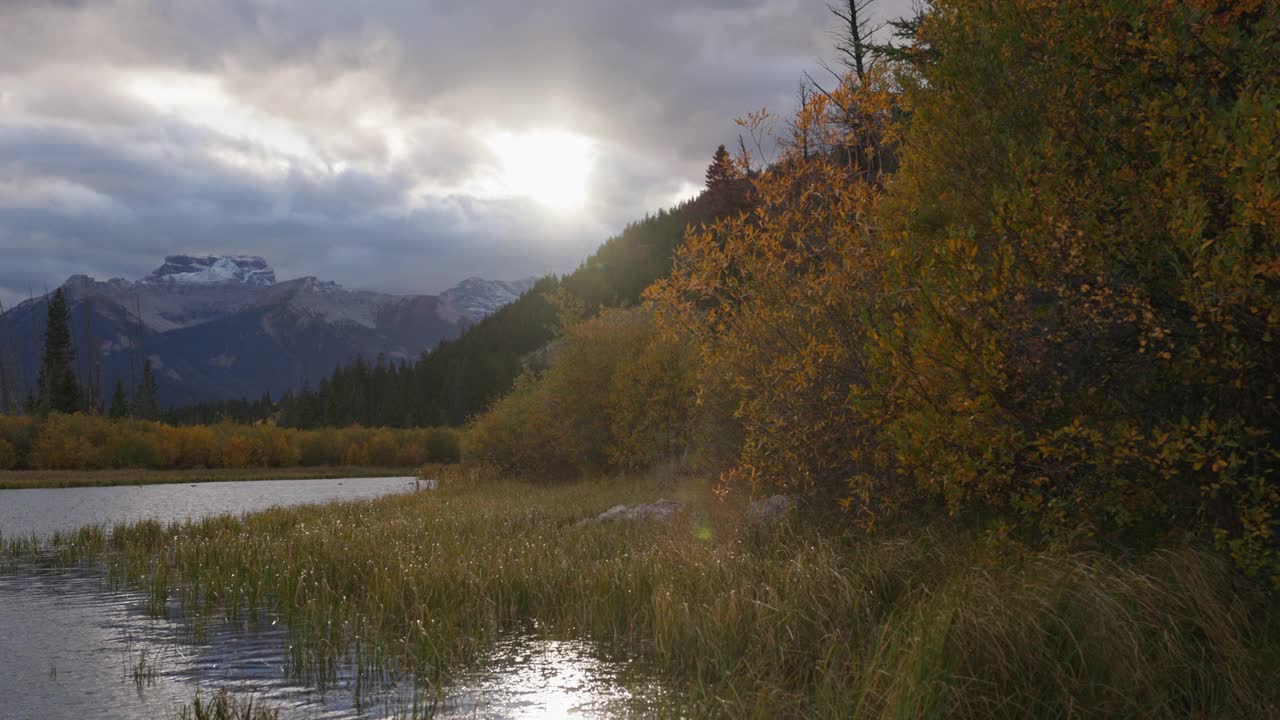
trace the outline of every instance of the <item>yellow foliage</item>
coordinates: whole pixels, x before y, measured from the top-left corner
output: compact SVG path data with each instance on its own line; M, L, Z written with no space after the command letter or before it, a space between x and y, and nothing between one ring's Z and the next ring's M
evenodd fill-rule
M238 425L227 421L211 426L177 427L151 421L127 419L114 420L81 414L65 415L55 413L41 419L0 416L0 468L63 469L145 468L160 469L279 467L349 464L412 467L428 462L449 463L460 459L458 432L445 428L371 430L359 427L317 430L295 430L266 425Z
M0 437L0 470L8 470L17 467L19 460L17 451L14 446L2 437Z
M665 333L693 336L702 378L715 378L742 427L742 445L727 479L781 487L843 490L844 504L868 522L895 508L942 502L953 512L1001 513L1051 538L1195 530L1217 538L1246 569L1280 579L1280 403L1275 402L1280 378L1280 240L1280 76L1274 69L1274 49L1280 42L1280 10L1268 3L1062 3L1055 0L938 0L916 38L931 49L925 62L889 77L887 67L813 98L796 113L784 157L754 178L756 210L688 233L670 278L649 289Z
M651 309L644 307L626 310L606 310L598 316L569 325L555 347L554 360L546 371L521 377L512 392L471 423L466 434L463 456L470 462L490 464L536 476L562 477L641 467L681 454L687 446L694 395L691 377L691 357L686 346L655 333Z

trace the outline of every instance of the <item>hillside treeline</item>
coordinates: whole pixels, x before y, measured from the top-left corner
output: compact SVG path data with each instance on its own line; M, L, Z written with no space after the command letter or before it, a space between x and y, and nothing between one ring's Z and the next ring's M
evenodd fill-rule
M0 416L0 469L58 470L232 468L353 465L387 467L416 467L428 463L447 463L459 460L458 431L446 428L398 429L353 427L307 431L281 428L264 424L249 425L226 422L206 426L180 427L140 419L110 419L95 415L53 413L43 417Z
M1277 5L1259 0L1063 3L1046 0L937 0L919 20L900 24L906 43L829 88L814 87L793 117L772 127L783 139L781 154L762 169L744 154L734 172L753 187L752 208L689 230L668 275L648 289L644 306L607 312L567 328L551 368L524 374L511 392L471 425L463 451L471 459L547 475L624 470L681 454L725 467L725 486L824 492L845 505L852 520L870 526L917 513L965 515L1043 541L1142 543L1186 532L1214 540L1245 570L1280 581L1280 351L1280 81L1273 54L1280 41ZM767 131L758 115L746 121L749 131Z
M731 179L672 209L660 211L628 226L623 232L607 241L576 270L563 278L545 277L524 295L468 329L460 338L442 343L412 364L361 360L339 369L316 385L280 398L278 422L300 428L343 426L354 423L372 426L408 427L426 425L462 425L508 391L527 367L541 363L538 355L555 337L562 317L589 316L605 308L637 305L646 286L670 272L675 247L681 242L685 228L746 208L751 185L742 179Z

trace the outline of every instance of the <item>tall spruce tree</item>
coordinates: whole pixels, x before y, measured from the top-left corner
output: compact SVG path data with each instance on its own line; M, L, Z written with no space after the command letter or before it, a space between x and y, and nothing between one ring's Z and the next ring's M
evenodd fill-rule
M110 402L109 417L113 419L118 419L128 417L131 411L128 399L122 381L118 380Z
M710 190L715 190L736 179L739 175L731 157L723 144L721 143L714 154L712 163L708 167L705 174L705 185Z
M133 411L136 416L144 419L153 420L158 418L160 413L157 398L158 387L149 357L143 364L141 381L137 389L133 406Z
M37 411L44 413L52 411L70 413L81 409L82 393L73 369L73 363L75 355L71 340L70 325L70 311L64 295L59 287L48 304L44 354L38 376L39 397L37 403Z

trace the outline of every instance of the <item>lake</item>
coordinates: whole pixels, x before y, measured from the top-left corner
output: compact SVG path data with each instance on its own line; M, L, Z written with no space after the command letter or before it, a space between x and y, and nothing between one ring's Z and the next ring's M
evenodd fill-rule
M148 616L142 593L109 589L102 574L88 569L58 569L47 563L23 563L0 575L0 720L111 718L170 718L200 690L206 698L222 687L280 708L282 718L390 717L425 703L421 689L392 685L354 705L354 675L339 667L337 682L322 693L290 678L286 670L289 638L283 622L266 612L253 619L214 623L195 636L184 622L175 601L165 619ZM337 501L359 501L414 490L414 478L266 481L48 489L0 490L0 532L5 536L46 535L91 524L112 524L150 519L168 522L228 513L239 514L280 506ZM622 678L622 668L596 657L587 643L512 638L494 648L478 670L431 697L434 717L525 718L612 717L624 712L630 695Z
M411 491L416 484L413 477L289 480L69 488L51 488L0 490L0 537L46 535L56 531L74 530L86 525L127 523L150 519L168 522L225 514L239 514L263 510L271 507L348 500L369 499L388 494Z

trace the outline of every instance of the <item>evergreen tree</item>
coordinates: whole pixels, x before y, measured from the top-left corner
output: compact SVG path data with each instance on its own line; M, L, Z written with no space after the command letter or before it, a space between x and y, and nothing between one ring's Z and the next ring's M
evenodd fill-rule
M152 420L159 418L159 409L157 399L157 384L149 358L144 361L141 382L137 389L133 409L137 417Z
M74 350L71 343L70 322L70 311L64 295L59 287L48 304L44 354L38 376L39 397L36 405L39 412L57 412L70 413L81 409L82 392L73 370Z
M109 417L115 419L124 418L129 416L131 411L129 404L122 382L118 380L110 402Z
M705 176L706 187L710 190L718 189L739 176L730 155L722 143L713 155L713 160L706 171Z

